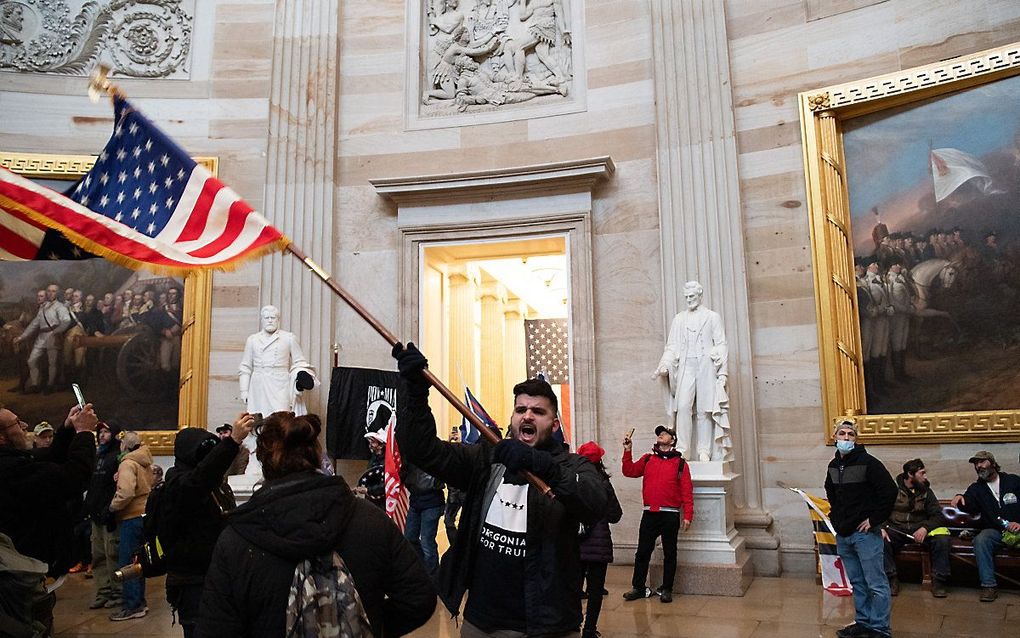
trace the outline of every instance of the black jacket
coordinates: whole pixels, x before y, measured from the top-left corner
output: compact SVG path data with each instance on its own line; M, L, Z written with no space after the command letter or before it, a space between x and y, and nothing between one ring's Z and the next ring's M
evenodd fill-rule
M91 476L95 459L95 438L91 432L75 433L71 427L60 427L45 460L36 459L31 452L0 446L0 531L11 538L18 552L47 563L51 577L65 574L72 564L73 542L73 523L68 503L80 500Z
M216 436L203 429L187 428L178 432L175 441L175 464L167 473L161 497L158 532L165 551L168 570L167 585L188 585L201 584L211 561L213 549L225 525L226 513L236 507L234 495L225 481L226 472L237 455L240 446L230 437L217 441ZM207 453L199 460L202 450Z
M112 438L105 447L100 446L85 498L85 513L94 523L103 524L107 515L109 506L116 491L116 482L113 478L118 469L119 440Z
M825 483L825 491L831 507L830 519L838 535L849 537L866 517L869 521L874 531L890 517L897 494L896 485L887 469L879 460L867 453L865 446L858 444L848 455L842 456L838 451L829 465Z
M608 478L604 481L607 492L608 502L607 515L592 526L586 528L582 535L580 547L580 556L582 561L594 563L613 563L613 542L609 525L617 523L621 520L623 512L617 496L611 483Z
M524 599L527 634L532 635L577 631L581 622L581 574L578 531L581 523L592 524L605 516L607 499L602 477L588 460L557 446L552 452L557 463L554 476L546 478L556 498L545 497L533 488L528 491L527 543ZM451 614L459 615L462 598L472 577L478 550L490 477L505 470L502 465L492 463L493 447L485 438L471 446L437 439L435 421L427 402L427 393L402 382L398 395L397 439L402 456L450 486L467 491L454 545L442 556L439 574L440 595Z
M198 626L199 636L216 638L262 636L276 638L285 634L288 593L298 562L334 550L341 556L351 573L375 636L401 636L426 623L436 608L435 590L416 552L385 513L367 501L355 497L343 479L307 471L267 483L228 517L228 525L216 546L211 567L205 582Z
M978 480L969 486L964 495L965 504L961 507L970 514L981 514L981 526L986 528L991 527L999 528L995 520L1000 517L1009 522L1020 522L1020 480L1019 476L998 471L1000 497L998 502L984 481Z

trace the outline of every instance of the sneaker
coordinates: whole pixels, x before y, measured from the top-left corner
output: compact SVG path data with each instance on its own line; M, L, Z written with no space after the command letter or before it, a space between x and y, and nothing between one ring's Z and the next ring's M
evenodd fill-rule
M897 596L900 592L900 583L897 575L892 575L888 577L889 583L891 596Z
M79 562L69 569L69 573L74 574L78 573L86 569L86 566Z
M946 584L944 580L934 579L932 585L931 593L933 597L939 598L943 598L947 597L947 593Z
M88 607L91 610L100 609L106 607L108 602L111 602L105 598L96 597Z
M661 603L671 603L673 599L672 596L672 592L669 590L661 590L659 594Z
M623 598L628 601L632 601L638 599L650 597L652 594L651 590L647 588L641 589L635 588L623 594Z
M113 608L120 607L123 605L123 600L120 598L113 599L107 600L103 607L111 609Z
M133 610L123 609L111 615L109 619L114 622L127 620L144 617L147 613L148 609L147 607L141 607Z
M841 629L837 630L836 635L839 638L851 638L860 636L861 637L866 636L872 633L870 629L859 623L853 623L853 624L846 626Z
M982 602L994 602L997 598L997 587L984 587L984 585L981 589L981 594L979 600Z

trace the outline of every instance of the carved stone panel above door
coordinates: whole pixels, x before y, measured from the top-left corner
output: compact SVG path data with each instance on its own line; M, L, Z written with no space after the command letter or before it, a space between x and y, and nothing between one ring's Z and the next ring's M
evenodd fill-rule
M190 77L190 55L196 0L0 0L0 71L70 75L87 75L99 61L111 64L113 76L143 78L186 79Z
M575 0L408 0L408 87L407 116L409 128L428 128L510 120L585 110L585 76L583 65L583 3Z

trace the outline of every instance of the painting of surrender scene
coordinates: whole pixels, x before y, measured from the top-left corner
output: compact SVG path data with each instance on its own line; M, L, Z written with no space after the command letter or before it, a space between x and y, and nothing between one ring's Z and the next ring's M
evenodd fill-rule
M844 139L868 413L961 412L1020 408L1020 257L1020 78L1015 77L845 122Z
M181 280L123 268L101 258L74 261L44 261L0 262L0 402L11 406L31 427L44 420L55 426L63 421L75 400L70 384L79 383L86 401L93 403L102 418L116 428L143 430L176 430L178 426L178 404L184 288Z

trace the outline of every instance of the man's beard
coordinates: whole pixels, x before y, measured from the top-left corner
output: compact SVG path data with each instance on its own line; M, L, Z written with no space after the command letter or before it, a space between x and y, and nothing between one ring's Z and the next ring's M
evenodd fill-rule
M977 474L978 478L984 481L988 481L991 477L994 471L990 468L982 468L984 469L977 470Z

